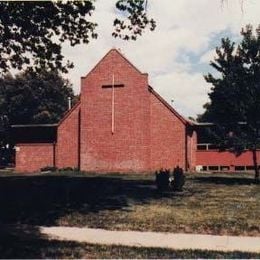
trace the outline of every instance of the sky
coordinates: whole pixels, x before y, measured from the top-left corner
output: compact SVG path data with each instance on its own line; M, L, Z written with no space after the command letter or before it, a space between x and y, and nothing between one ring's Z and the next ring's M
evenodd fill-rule
M76 93L80 93L80 77L85 76L106 53L112 48L118 48L141 72L149 74L149 84L183 116L195 118L204 111L203 105L209 101L208 97L211 87L202 76L213 71L208 63L214 58L215 48L220 45L221 38L228 37L237 43L240 39L240 30L247 24L251 24L255 27L260 24L260 0L227 0L222 4L222 0L148 0L148 15L156 20L157 25L156 30L152 32L148 31L136 41L123 41L112 37L113 21L116 16L115 0L96 0L96 8L91 19L99 24L97 30L99 36L97 40L93 40L87 45L81 45L74 47L64 46L63 52L65 57L73 62L75 66L66 76L71 82Z

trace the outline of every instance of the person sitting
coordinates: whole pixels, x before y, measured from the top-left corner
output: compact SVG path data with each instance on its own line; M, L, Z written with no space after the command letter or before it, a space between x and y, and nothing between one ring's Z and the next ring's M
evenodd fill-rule
M156 171L155 176L156 174L156 183L158 190L162 191L170 189L169 188L169 184L170 170L168 170L161 168L159 172Z
M179 167L179 165L177 165L177 167L174 168L173 173L173 179L174 177L172 184L172 186L174 191L183 191L183 189L182 189L184 185L185 181L185 177L183 169Z

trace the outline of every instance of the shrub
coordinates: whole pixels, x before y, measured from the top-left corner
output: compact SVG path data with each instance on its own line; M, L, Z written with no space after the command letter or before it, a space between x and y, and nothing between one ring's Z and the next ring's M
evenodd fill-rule
M65 168L61 168L60 167L59 172L79 172L80 171L78 167L63 167Z
M65 168L60 168L59 171L71 171L75 170L71 167L63 167Z
M182 191L183 189L184 183L185 185L185 176L183 170L183 169L178 166L174 168L173 172L173 176L174 178L171 184L171 187L172 185L174 191Z
M48 171L51 172L57 171L57 167L53 166L46 166L42 168L39 170L42 172Z
M166 170L165 168L165 170L161 169L158 173L157 171L155 172L156 178L156 183L158 190L162 191L164 190L168 190L169 188L170 180L169 182L170 174L170 170Z

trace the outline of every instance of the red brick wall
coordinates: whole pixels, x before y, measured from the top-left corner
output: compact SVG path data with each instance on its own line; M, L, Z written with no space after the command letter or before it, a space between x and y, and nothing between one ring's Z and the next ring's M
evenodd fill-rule
M46 166L53 166L53 144L49 143L37 143L33 144L16 144L17 149L16 154L16 164L15 171L20 172L35 172Z
M171 110L166 107L152 92L151 95L151 155L151 170L157 170L161 168L169 168L171 169L178 165L183 168L185 168L185 125L181 122L179 118L174 115Z
M140 72L116 50L111 50L86 77L82 78L81 91L81 103L75 106L61 121L57 129L57 142L55 146L55 165L59 168L80 166L81 170L91 171L122 172L132 172L154 171L161 168L172 168L178 165L185 168L187 159L190 168L195 165L194 149L196 145L196 138L193 132L186 138L185 121L168 106L148 85L148 75ZM17 157L17 171L33 171L53 163L53 151L44 151L52 146L32 145L28 144L23 146ZM114 74L115 85L124 83L124 87L115 88L115 129L112 135L112 88L102 88L103 85L111 85ZM33 156L37 159L31 166L29 160Z
M111 50L85 78L82 78L81 95L81 112L82 116L81 135L81 169L88 171L106 171L110 172L121 171L133 171L137 172L142 171L146 171L150 169L150 103L148 88L147 74L142 74L132 65L128 62L115 50ZM112 76L114 73L115 84L124 84L124 87L119 88L115 88L115 133L111 134L111 118L112 88L102 88L102 85L112 84Z
M56 156L56 166L59 168L70 167L74 168L79 166L79 125L80 107L80 103L79 103L69 111L67 115L63 118L58 127L57 133Z
M212 151L208 150L206 151L197 151L196 153L197 161L196 165L213 166L252 166L253 164L253 160L252 153L253 152L247 151L243 153L239 156L237 156L233 153L226 151L222 152L216 151L218 150ZM260 151L257 151L257 158L259 164L260 162Z

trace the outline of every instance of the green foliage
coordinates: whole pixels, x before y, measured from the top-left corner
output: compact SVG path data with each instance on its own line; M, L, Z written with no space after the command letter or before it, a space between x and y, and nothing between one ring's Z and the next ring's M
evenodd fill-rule
M71 167L63 167L65 168L61 168L58 170L63 172L63 171L67 172L65 171L71 171L71 172L75 170Z
M0 72L4 73L8 72L11 68L15 68L19 70L26 69L37 71L43 69L54 69L66 73L69 69L73 67L73 63L69 61L64 61L64 57L62 53L62 44L67 43L73 46L83 43L87 44L92 40L98 37L96 30L98 24L89 18L95 10L95 0L86 0L84 1L4 1L0 2ZM119 38L123 40L136 40L147 28L152 31L156 28L156 23L154 19L150 18L147 13L148 0L116 0L117 16L114 21L114 30L112 34L115 38ZM222 3L229 0L220 0ZM241 7L244 5L242 0Z
M69 82L61 77L57 72L51 72L43 71L40 73L35 73L27 72L13 77L8 75L0 79L0 109L1 115L4 115L8 120L8 124L18 124L41 123L56 123L67 109L68 105L68 97L74 97L73 91Z
M57 171L57 167L51 166L47 166L40 169L41 172L46 172L46 171L50 172L54 172Z
M260 148L260 57L260 26L256 29L256 33L254 34L252 26L248 25L241 31L242 41L237 45L228 38L222 39L221 46L216 49L216 58L209 64L218 72L215 74L209 74L205 76L206 81L213 85L211 93L209 93L210 103L205 105L206 111L200 118L201 121L210 121L215 123L221 145L227 148L231 148L236 152L240 152L245 148L252 150L254 158L256 149ZM256 158L252 159L255 161L256 173L256 178L258 174Z
M68 97L71 96L74 102L78 98L74 96L73 91L69 82L61 77L56 71L49 72L45 71L41 71L41 73L27 72L15 76L7 75L0 79L0 165L7 161L10 162L13 155L13 141L10 133L11 133L10 125L15 124L25 124L48 123L57 123L67 109L68 107Z
M19 70L26 69L37 71L44 69L54 69L66 73L74 65L69 61L64 61L64 57L62 54L62 43L68 43L73 46L83 43L88 44L91 39L96 39L97 35L96 30L97 24L89 19L95 9L94 4L95 0L88 0L84 1L27 1L23 2L7 1L0 2L0 72L8 72L11 68L15 68ZM131 39L136 39L138 35L141 35L143 30L149 26L152 31L155 27L155 23L153 19L147 19L146 10L147 1L141 0L119 0L116 5L117 9L123 14L124 18L116 19L114 23L115 29L113 36L126 40ZM130 36L123 34L126 29ZM128 19L129 25L126 25Z
M112 34L115 38L119 37L120 39L127 40L136 40L139 35L140 37L147 26L152 32L156 28L156 24L154 19L149 19L146 11L148 3L148 0L119 0L116 4L117 9L121 11L122 13L128 19L122 19L116 18L114 21L114 25L115 29Z
M6 146L8 142L6 141L10 138L8 138L8 134L9 124L7 116L3 114L1 114L0 119L0 147L4 147ZM4 154L4 151L1 151L1 153L3 152Z
M68 1L64 2L58 1L52 1L32 2L28 2L1 2L0 5L0 61L0 67L2 71L6 72L12 67L20 70L27 66L36 70L44 68L57 69L63 72L67 72L67 69L73 67L70 62L64 63L61 51L61 44L66 41L72 46L82 43L88 43L90 38L96 38L97 36L94 30L97 24L87 21L86 16L90 16L94 9L92 1Z
M80 171L78 167L63 167L65 168L61 168L57 169L60 170L58 171L63 173L66 172L70 173L71 172L76 173L80 173Z

